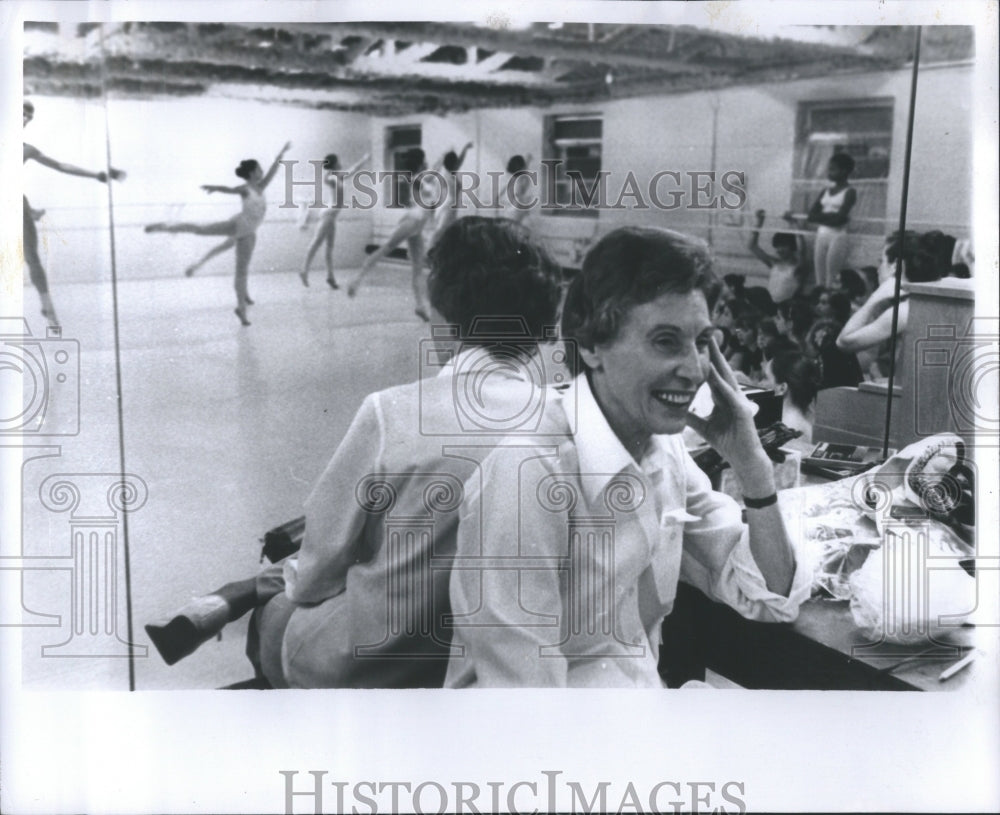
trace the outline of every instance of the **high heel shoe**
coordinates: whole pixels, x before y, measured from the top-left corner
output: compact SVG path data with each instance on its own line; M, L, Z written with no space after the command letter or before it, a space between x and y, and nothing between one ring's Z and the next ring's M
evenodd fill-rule
M231 607L225 599L215 594L211 594L195 599L168 621L144 625L145 631L167 665L172 665L194 652L201 645L221 632L231 617Z
M261 602L266 602L275 591L273 585L263 598L258 596L258 579L254 577L227 584L206 595L194 599L168 620L145 625L145 629L155 647L169 666L192 653L205 642L220 633L226 624L240 618Z

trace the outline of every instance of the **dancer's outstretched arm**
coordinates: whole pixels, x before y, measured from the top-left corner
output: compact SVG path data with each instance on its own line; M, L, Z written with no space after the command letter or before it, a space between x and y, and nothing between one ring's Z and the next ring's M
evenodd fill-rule
M270 184L277 172L277 170L282 159L285 154L291 147L291 142L286 142L286 143L281 150L264 176L261 182L261 187L265 188Z
M359 171L364 164L366 162L370 159L371 155L370 153L366 153L353 165L346 170L346 176L349 177Z
M207 193L219 193L234 194L242 196L246 195L247 188L246 185L239 185L235 187L230 187L222 185L214 185L206 184L201 186L201 189Z
M105 184L109 178L116 180L122 180L125 176L124 172L115 168L110 168L110 172L100 171L92 171L52 158L30 144L24 143L24 161L33 160L44 166L65 174L93 179Z
M468 152L473 146L473 142L469 141L471 142L466 143L458 155L458 165L456 168L456 170L460 169L465 159Z

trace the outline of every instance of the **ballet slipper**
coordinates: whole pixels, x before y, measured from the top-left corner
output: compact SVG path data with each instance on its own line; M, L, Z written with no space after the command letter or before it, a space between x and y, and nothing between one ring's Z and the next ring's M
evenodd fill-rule
M430 318L428 314L422 307L415 308L415 314L419 317L426 322L430 322Z
M162 222L155 223L149 224L144 227L144 232L149 233L163 231L165 226Z
M167 665L172 665L194 652L203 644L221 632L224 627L231 619L231 609L229 603L220 596L212 594L194 599L169 620L145 625L145 631Z
M191 277L196 273L197 266L192 266L187 268L186 268L184 273L186 277Z
M308 272L304 271L299 273L299 277L304 286L308 288L309 286L308 276Z
M250 298L249 296L245 296L244 301L246 305L255 305L255 301Z
M234 312L239 319L244 327L249 327L251 324L246 317L245 310L240 308L235 308Z
M347 293L350 298L355 298L358 290L358 283L353 283L348 286Z
M332 276L328 276L326 279L327 284L329 285L331 289L338 290L340 287Z

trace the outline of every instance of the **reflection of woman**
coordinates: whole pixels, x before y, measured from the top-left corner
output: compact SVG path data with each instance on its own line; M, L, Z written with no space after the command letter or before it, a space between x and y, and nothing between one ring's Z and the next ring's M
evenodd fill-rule
M209 194L216 192L239 195L242 200L241 212L227 220L208 224L185 222L162 222L146 225L145 232L188 233L209 236L226 236L226 240L212 249L197 262L185 270L185 276L190 276L207 261L235 246L236 264L234 283L237 299L236 314L244 326L251 325L246 316L246 306L254 304L247 291L247 280L250 261L256 241L256 231L264 220L266 209L265 189L274 178L281 159L291 146L289 141L281 150L265 175L257 160L247 159L241 162L234 173L246 182L236 187L203 184L202 189Z
M27 198L23 196L23 251L31 282L38 292L42 305L42 313L52 326L58 326L58 320L48 288L47 277L38 252L38 238L35 221L44 215L44 210L33 210ZM121 180L126 176L123 171L113 168L106 172L102 171L94 172L51 158L32 145L23 143L23 162L34 160L41 165L65 174L89 178L105 183L110 179ZM23 126L27 126L34 117L34 104L26 101L23 105Z
M897 324L897 333L901 336L906 329L908 318L908 283L932 282L940 279L948 270L929 253L921 251L922 238L910 232L902 237L895 233L887 239L878 273L880 284L865 303L851 315L837 339L837 347L844 351L856 353L875 347L890 340L892 332L893 305L895 301L895 283L894 266L898 259L902 264L902 275Z
M339 172L339 160L336 154L328 154L325 158L323 167L326 172L325 181L332 195L332 205L322 214L312 242L309 247L300 277L303 284L308 287L309 266L320 246L324 246L324 257L327 274L326 281L333 290L339 288L334 276L333 265L333 252L337 218L341 211L341 198L340 179L349 177L354 174L369 157L368 153L344 173Z

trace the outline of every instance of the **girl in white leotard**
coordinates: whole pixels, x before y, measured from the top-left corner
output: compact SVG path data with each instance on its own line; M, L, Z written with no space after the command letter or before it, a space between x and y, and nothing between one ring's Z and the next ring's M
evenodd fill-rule
M186 222L159 222L146 226L145 232L188 233L202 235L223 235L227 238L184 272L189 278L199 268L210 259L234 246L236 251L236 267L234 283L237 299L237 306L234 312L245 327L251 325L246 316L246 306L254 304L247 291L247 279L250 259L256 242L256 231L264 220L266 209L264 190L274 178L281 159L291 146L290 142L285 144L266 174L255 159L248 159L241 162L234 172L246 182L236 187L203 184L202 189L208 193L220 192L239 195L242 200L242 212L224 221L205 224Z
M332 257L336 230L336 221L342 209L340 179L345 179L356 173L371 154L366 154L354 165L343 173L339 172L339 160L336 154L330 154L325 157L323 167L326 172L325 181L331 192L332 200L330 207L322 214L313 239L309 247L303 268L299 275L303 285L308 286L309 267L320 246L324 245L324 256L327 273L326 281L333 290L339 288L334 276Z

